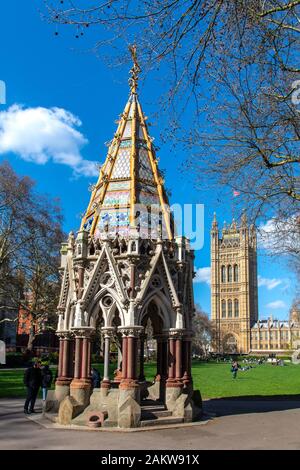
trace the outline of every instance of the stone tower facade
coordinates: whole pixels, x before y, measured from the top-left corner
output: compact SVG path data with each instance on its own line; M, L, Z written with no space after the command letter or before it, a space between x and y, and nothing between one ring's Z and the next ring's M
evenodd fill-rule
M224 353L248 353L251 349L251 328L258 320L257 260L257 243L256 230L254 225L248 226L246 215L242 215L240 226L233 220L230 226L225 224L220 234L217 221L215 216L212 224L211 235L211 284L212 320L215 326L215 333L214 351Z

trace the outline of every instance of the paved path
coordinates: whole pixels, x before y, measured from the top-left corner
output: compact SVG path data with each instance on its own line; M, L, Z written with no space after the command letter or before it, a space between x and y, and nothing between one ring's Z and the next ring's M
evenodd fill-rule
M91 432L72 430L48 429L27 418L22 411L23 400L15 399L0 399L0 449L87 449L91 450L136 449L145 449L145 441L148 449L242 449L300 449L300 400L211 400L205 403L206 410L210 411L215 410L218 416L204 425L175 429L128 433Z

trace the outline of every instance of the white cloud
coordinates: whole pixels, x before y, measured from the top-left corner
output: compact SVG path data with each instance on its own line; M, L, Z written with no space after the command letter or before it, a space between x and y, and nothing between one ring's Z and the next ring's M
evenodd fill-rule
M274 301L267 304L266 307L270 309L277 309L286 308L286 306L285 302L281 300L276 300L278 301Z
M283 280L274 278L273 279L265 278L261 277L263 276L258 275L258 287L262 287L263 286L267 288L269 290L271 290L283 283Z
M194 282L199 283L205 283L209 285L211 284L211 268L209 267L205 267L201 268L198 268L196 271L196 275L194 279Z
M81 121L70 112L64 109L55 107L51 108L38 107L34 108L25 108L14 103L8 110L0 112L0 154L11 152L15 153L24 160L40 164L45 164L51 160L55 163L67 165L73 169L75 175L93 176L97 176L96 162L85 160L80 153L81 148L89 142L77 128L81 126Z

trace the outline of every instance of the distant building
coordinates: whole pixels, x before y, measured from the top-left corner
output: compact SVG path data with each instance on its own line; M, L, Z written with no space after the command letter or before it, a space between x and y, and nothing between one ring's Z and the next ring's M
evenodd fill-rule
M278 353L286 351L291 351L297 349L300 341L300 323L296 323L290 320L288 321L273 320L272 316L266 320L259 320L251 329L251 352L271 352Z
M220 353L239 353L243 354L279 352L291 351L297 348L300 343L300 305L297 301L291 309L289 321L273 320L272 316L266 320L258 320L257 259L257 243L256 230L253 225L248 226L246 215L243 214L239 227L234 220L228 227L225 223L220 235L216 217L214 217L211 232L211 297L212 313L211 318L215 328L215 335L213 350Z
M32 301L32 293L28 291L24 293L23 305L20 305L18 314L16 344L16 350L24 352L28 346L29 335L33 332L34 335L40 329L40 333L36 335L33 344L33 349L35 353L40 353L58 350L58 339L54 331L50 330L44 330L42 325L33 321L32 315L30 312L30 305ZM23 306L28 304L28 309Z

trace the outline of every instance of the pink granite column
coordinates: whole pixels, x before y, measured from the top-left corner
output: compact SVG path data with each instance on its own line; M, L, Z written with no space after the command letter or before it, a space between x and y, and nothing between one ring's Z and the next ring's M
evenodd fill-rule
M181 338L177 338L176 341L176 350L175 373L176 380L181 380L182 376L182 340Z

